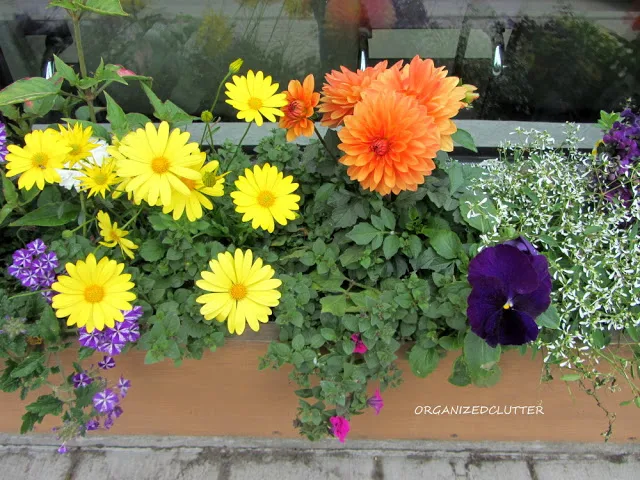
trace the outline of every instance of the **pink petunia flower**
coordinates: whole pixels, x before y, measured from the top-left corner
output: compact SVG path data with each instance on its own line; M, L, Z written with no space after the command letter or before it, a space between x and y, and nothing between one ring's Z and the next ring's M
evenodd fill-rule
M353 333L351 337L351 340L355 343L353 353L358 353L363 354L367 352L368 350L367 346L364 343L361 339L361 334L357 333Z
M347 436L350 430L350 423L345 417L341 416L334 416L329 419L333 427L332 430L332 434L339 439L340 443L344 443Z

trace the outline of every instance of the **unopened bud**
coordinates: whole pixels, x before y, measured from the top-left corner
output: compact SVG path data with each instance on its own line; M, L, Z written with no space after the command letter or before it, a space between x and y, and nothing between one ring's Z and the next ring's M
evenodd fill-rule
M469 105L473 102L478 98L479 98L479 93L476 93L477 87L474 86L469 84L465 84L461 86L466 89L466 93L465 98L462 100Z
M243 64L243 59L239 58L238 58L229 65L229 71L231 74L235 74L239 72Z
M210 123L212 122L214 117L213 116L212 112L208 110L206 110L201 113L201 120L206 123Z
M69 230L64 230L61 234L62 238L65 239L69 239L73 236L73 232Z

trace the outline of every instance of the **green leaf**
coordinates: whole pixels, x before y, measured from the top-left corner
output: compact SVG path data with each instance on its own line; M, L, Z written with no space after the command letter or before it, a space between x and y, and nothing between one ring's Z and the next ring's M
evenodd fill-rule
M0 210L0 224L2 224L7 217L11 214L15 207L13 204L8 204L3 206Z
M449 230L433 230L429 232L430 243L437 254L444 258L449 260L457 258L462 251L462 245L457 235L453 232Z
M579 374L566 374L561 377L561 380L567 382L571 382L580 380L583 377Z
M39 397L36 401L26 406L27 412L33 413L38 415L42 417L49 414L54 415L59 415L62 411L63 402L53 395L44 395Z
M0 106L21 103L30 100L30 101L58 94L60 90L59 86L50 81L40 77L35 77L27 79L19 80L11 84L7 87L0 91Z
M63 78L68 81L71 85L75 86L78 81L78 77L74 69L63 61L58 56L54 55L55 71Z
M558 329L560 324L560 318L556 308L554 305L550 305L549 308L536 319L536 323L541 326L552 329Z
M493 348L488 345L485 340L479 337L469 330L465 337L463 349L465 360L472 376L480 370L490 370L499 360L501 351L500 346Z
M144 128L145 125L152 121L145 115L133 112L126 114L126 117L129 127L133 130L140 128Z
M2 173L2 182L3 194L6 204L17 205L18 203L18 193L16 188L12 181L10 180Z
M78 3L78 6L82 9L86 10L103 15L107 15L128 16L128 14L123 10L119 0L85 0L84 3Z
M141 83L142 88L149 99L154 109L154 116L161 121L167 121L174 127L192 122L196 118L190 115L169 100L162 102L156 94L146 84Z
M322 307L321 312L324 313L330 313L338 317L342 317L346 313L347 303L347 298L345 294L341 295L334 295L326 296L320 299L320 302Z
M44 307L38 323L39 325L40 336L49 342L55 342L59 338L60 330L60 324L58 319L57 319L53 310L49 305L45 305Z
M453 194L459 190L464 184L464 177L462 165L460 163L454 162L447 171L449 178L450 184L449 193Z
M409 238L409 249L411 254L411 258L415 259L419 256L423 249L423 245L421 239L415 235L411 235Z
M145 241L141 246L139 251L142 258L149 262L155 262L163 258L165 254L165 248L162 243L158 240L152 238Z
M386 228L392 231L395 229L396 223L396 219L394 214L389 210L384 207L382 207L380 213L380 215Z
M409 354L409 361L412 372L417 376L421 378L424 378L435 370L438 365L440 358L435 348L426 349L416 344L411 350Z
M466 386L470 384L472 380L466 363L464 358L461 354L456 360L454 364L452 372L448 379L450 383L456 386Z
M463 147L476 153L478 152L477 148L473 139L470 133L462 129L458 128L456 132L451 135L453 142Z
M31 431L34 427L37 422L41 422L42 418L38 415L33 413L27 412L22 417L22 423L20 429L20 434L25 434Z
M392 258L398 251L400 247L400 241L397 235L389 235L384 239L383 248L383 252L386 259Z
M464 222L482 233L489 233L494 223L498 213L496 208L491 199L485 196L480 198L468 192L462 195L459 199L459 204L461 216Z
M9 225L13 227L20 226L43 226L48 227L65 225L77 219L80 212L80 206L65 202L60 203L54 203L45 205L34 210L28 213L19 219Z
M360 245L366 245L372 242L374 238L375 238L382 233L370 224L368 223L359 223L353 227L353 228L346 236L357 244Z
M305 340L303 335L299 334L297 334L293 339L291 344L293 349L298 351L303 349L305 345Z
M40 353L33 353L26 358L11 371L11 378L22 378L27 376L33 373L39 368L43 366L44 362L44 355Z
M328 341L336 341L337 337L336 336L335 330L334 330L330 328L322 328L321 330L321 334L324 339Z
M120 138L131 129L128 123L127 117L124 111L106 91L104 93L107 103L107 120L111 123L112 129L116 135Z

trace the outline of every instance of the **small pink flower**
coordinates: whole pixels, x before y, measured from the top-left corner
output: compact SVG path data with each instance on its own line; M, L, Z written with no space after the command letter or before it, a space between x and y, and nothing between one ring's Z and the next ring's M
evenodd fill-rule
M25 107L32 108L33 106L33 101L30 100L26 100L24 103Z
M333 427L332 430L332 434L339 439L340 443L344 443L347 436L350 430L350 426L349 422L345 417L341 416L334 416L329 419Z
M120 67L117 71L116 73L121 77L131 76L135 76L138 75L134 72L128 69L127 69L121 65L115 65L119 67Z
M382 397L381 398L379 387L375 392L374 396L370 397L367 401L367 404L375 410L377 415L379 414L381 409L383 408L384 404Z
M358 353L363 354L367 352L368 350L367 346L364 343L361 339L361 334L357 333L353 333L351 337L351 340L355 343L353 353Z

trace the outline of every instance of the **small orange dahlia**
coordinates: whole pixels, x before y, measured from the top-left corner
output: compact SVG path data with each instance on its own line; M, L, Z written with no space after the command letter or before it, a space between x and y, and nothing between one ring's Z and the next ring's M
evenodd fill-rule
M334 70L325 76L326 81L322 89L323 95L320 100L319 112L324 113L321 121L322 125L329 127L336 127L342 124L344 117L353 113L354 107L362 98L362 94L379 75L387 69L387 60L379 63L374 67L367 67L364 71L360 70L353 72L343 66L340 67L341 71Z
M338 146L345 154L339 162L349 167L347 173L351 179L359 181L363 188L378 192L383 195L408 190L414 191L435 168L433 160L440 148L440 135L433 118L427 115L426 109L414 97L393 91L378 93L369 93L355 106L354 114L345 118L345 127L339 131L338 135L342 142Z
M458 129L451 119L458 114L459 110L466 106L464 100L468 92L466 86L459 86L459 77L447 77L448 71L443 67L436 68L432 60L428 59L423 60L416 56L410 62L402 68L391 68L380 74L370 86L370 90L380 92L392 89L414 97L418 100L419 103L427 108L428 115L433 118L441 136L441 150L448 151L453 151L453 143L451 136Z
M313 136L314 124L310 118L314 113L314 109L318 104L320 97L320 93L314 92L315 86L314 76L310 73L304 80L302 84L299 80L291 80L288 85L288 89L285 93L288 104L281 109L284 114L280 119L279 123L279 127L287 129L287 141L293 141L299 136L303 135L309 137Z

